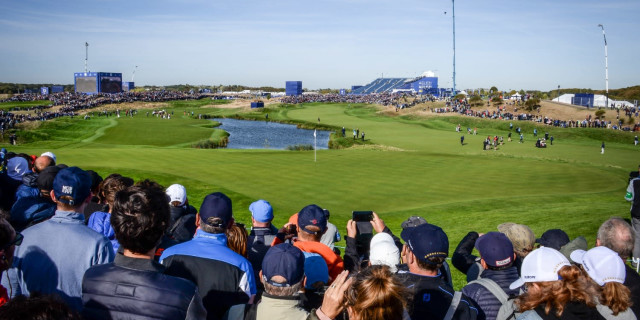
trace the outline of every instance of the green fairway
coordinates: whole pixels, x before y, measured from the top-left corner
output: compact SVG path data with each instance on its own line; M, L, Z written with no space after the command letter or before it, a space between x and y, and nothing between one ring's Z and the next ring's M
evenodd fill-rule
M275 107L244 113L246 117L264 119L264 114L269 112L269 119L305 123L312 127L320 117L322 126L345 127L347 137L351 137L353 127L364 131L371 145L335 150L318 150L316 163L313 151L194 149L188 147L195 141L219 136L221 132L208 120L199 120L183 115L184 110L219 116L229 116L243 112L237 109L204 108L206 104L174 102L172 119L168 120L145 115L145 110L132 118L61 119L46 123L29 134L34 139L48 139L18 146L5 146L11 151L39 154L45 151L54 151L60 162L94 170L104 176L116 172L138 179L152 178L164 185L179 183L186 185L191 204L198 207L203 197L210 192L223 191L234 199L234 214L239 222L250 223L249 203L261 198L270 201L274 208L276 225L280 225L307 204L315 203L331 211L331 220L343 234L352 210L375 210L398 236L400 231L400 223L410 215L419 215L442 227L449 234L451 252L467 231L485 232L495 230L498 224L509 221L528 224L539 235L549 228L562 228L573 238L582 234L593 246L598 226L610 216L628 217L629 205L623 198L629 171L637 169L639 149L628 143L634 135L599 129L569 129L538 127L540 137L546 130L556 137L554 145L544 149L534 148L533 123L513 121L514 125L522 127L525 133L525 143L519 144L514 131L514 142L507 142L508 121L445 117L425 119L381 116L372 107L341 104L306 104L302 107ZM482 151L482 141L488 135L504 135L505 145L496 150ZM478 128L478 135L454 132L456 123ZM600 144L603 139L607 141L606 154L600 154ZM455 275L457 289L463 284L462 275ZM465 146L460 144L460 135L465 135Z
M47 100L36 100L34 101L25 101L5 102L1 102L0 105L0 110L7 110L15 108L26 108L36 106L45 106L54 104L51 101Z

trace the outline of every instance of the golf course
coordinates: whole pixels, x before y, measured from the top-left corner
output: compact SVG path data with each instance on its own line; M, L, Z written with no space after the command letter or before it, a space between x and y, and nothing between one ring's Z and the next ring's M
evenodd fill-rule
M114 172L137 179L152 179L165 186L175 183L183 184L187 189L189 202L197 208L206 194L217 191L225 192L233 201L234 215L237 221L251 225L249 204L258 199L268 200L274 208L274 224L279 227L304 206L313 203L330 210L332 221L345 236L345 225L353 210L374 210L397 236L401 233L400 223L410 216L418 215L443 228L449 238L451 254L462 237L470 231L485 232L494 231L499 223L512 222L527 224L539 236L548 229L561 228L572 238L583 235L593 247L598 226L611 215L629 218L629 204L624 198L629 172L638 169L638 146L633 145L634 133L592 128L558 128L527 121L488 120L449 114L442 116L397 112L373 105L315 103L298 105L269 104L263 109L236 108L208 99L190 101L176 101L154 106L154 110L163 109L174 115L169 120L149 115L140 103L117 107L123 110L131 108L139 110L133 117L97 116L97 110L89 119L65 117L50 121L28 123L18 131L19 144L11 147L5 137L1 145L11 151L38 155L46 151L55 152L59 163L94 170L104 177ZM315 151L206 149L194 147L201 141L217 141L227 135L213 121L204 118L229 117L266 121L266 113L269 120L297 124L305 128L332 129L335 148ZM535 147L534 127L541 138L546 132L555 137L553 144L544 149ZM483 150L482 142L488 136L504 136L504 143L495 150ZM366 140L353 143L353 128L366 132ZM464 283L462 275L453 269L456 290ZM522 128L525 143L519 143L515 127ZM510 121L514 125L513 141L507 142ZM467 134L467 127L477 129L478 135ZM601 154L600 146L603 141L607 144L605 153ZM346 127L346 138L341 138L341 127ZM463 132L454 131L459 123ZM464 134L464 146L459 142Z

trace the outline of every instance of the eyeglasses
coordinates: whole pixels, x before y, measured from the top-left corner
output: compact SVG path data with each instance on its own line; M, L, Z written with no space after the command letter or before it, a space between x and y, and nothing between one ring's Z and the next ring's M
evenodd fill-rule
M20 233L16 233L16 235L13 241L12 241L3 247L2 246L2 250L5 250L14 245L18 246L21 245L22 242L24 238L22 234Z

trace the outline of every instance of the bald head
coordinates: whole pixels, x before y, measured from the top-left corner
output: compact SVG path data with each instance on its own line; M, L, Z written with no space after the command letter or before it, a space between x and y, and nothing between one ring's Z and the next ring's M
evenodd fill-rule
M48 156L40 156L34 161L34 165L33 168L34 172L39 173L47 167L55 165L55 161L51 158Z
M624 260L628 259L632 254L635 237L632 227L624 220L615 216L605 221L599 228L597 236L597 246L604 246L616 252Z

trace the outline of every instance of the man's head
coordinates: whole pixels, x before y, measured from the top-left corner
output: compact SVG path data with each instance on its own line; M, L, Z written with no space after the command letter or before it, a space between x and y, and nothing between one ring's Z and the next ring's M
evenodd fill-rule
M198 214L199 218L197 222L200 229L208 233L212 233L216 234L225 232L234 222L232 210L232 202L224 193L216 192L206 196L203 201Z
M137 254L146 254L154 251L160 240L167 228L170 216L167 198L162 187L153 182L145 181L120 191L115 194L111 216L111 224L114 230L116 238L123 248Z
M304 274L305 256L301 250L288 243L283 243L272 247L267 251L262 264L262 269L260 273L261 279L265 287L265 291L270 294L278 296L291 296L295 294L299 291L304 279Z
M55 166L51 166L46 168L39 173L36 179L36 184L40 192L40 196L46 198L51 199L51 191L53 188L53 183L56 176L60 170L60 168Z
M274 216L272 207L268 201L264 200L258 200L254 202L249 206L249 210L251 213L253 226L258 227L268 227L272 220Z
M54 153L48 151L41 154L40 157L46 157L50 159L51 159L52 163L51 165L56 165L57 159Z
M304 267L305 281L305 289L313 290L321 288L328 284L329 278L328 267L323 257L316 253L303 252L305 259Z
M314 204L304 207L298 214L298 235L301 240L310 241L319 241L322 235L327 230L327 222L325 214L322 208Z
M402 232L405 232L405 230L409 230L414 227L424 224L428 223L425 219L419 216L411 216L406 220L401 223ZM402 233L401 236L402 238Z
M503 223L497 226L498 231L506 235L512 243L515 252L517 256L523 258L533 250L535 243L535 236L532 230L528 226L521 224L512 223L508 222L509 223Z
M18 181L22 181L22 176L29 171L29 165L28 161L24 158L19 156L15 156L7 161L7 173L8 177L14 180Z
M91 194L90 190L91 184L91 180L88 173L77 167L69 167L59 171L54 179L52 192L54 200L58 203L58 209L69 211L73 210L80 211L79 209L88 201Z
M41 156L37 158L34 160L33 172L38 173L42 172L45 168L56 165L54 160L47 156Z
M489 269L496 270L502 270L511 267L515 259L515 255L511 241L503 233L497 232L490 232L483 235L476 240L475 247L479 251L481 259L482 259Z
M169 198L169 204L174 207L181 207L186 205L187 201L187 195L186 188L179 184L173 184L166 189L166 193Z
M605 221L598 230L596 246L604 246L616 252L624 261L632 255L635 237L633 230L629 224L624 220L618 217L614 217Z
M413 269L434 273L441 267L448 254L449 245L448 238L444 231L440 227L426 223L412 228L406 228L401 235L405 243L403 250L405 257L409 258L407 262L411 271Z
M550 247L556 250L560 250L563 246L570 242L570 239L566 232L560 229L551 229L544 232L540 238L536 239L536 243L540 244L540 246Z

